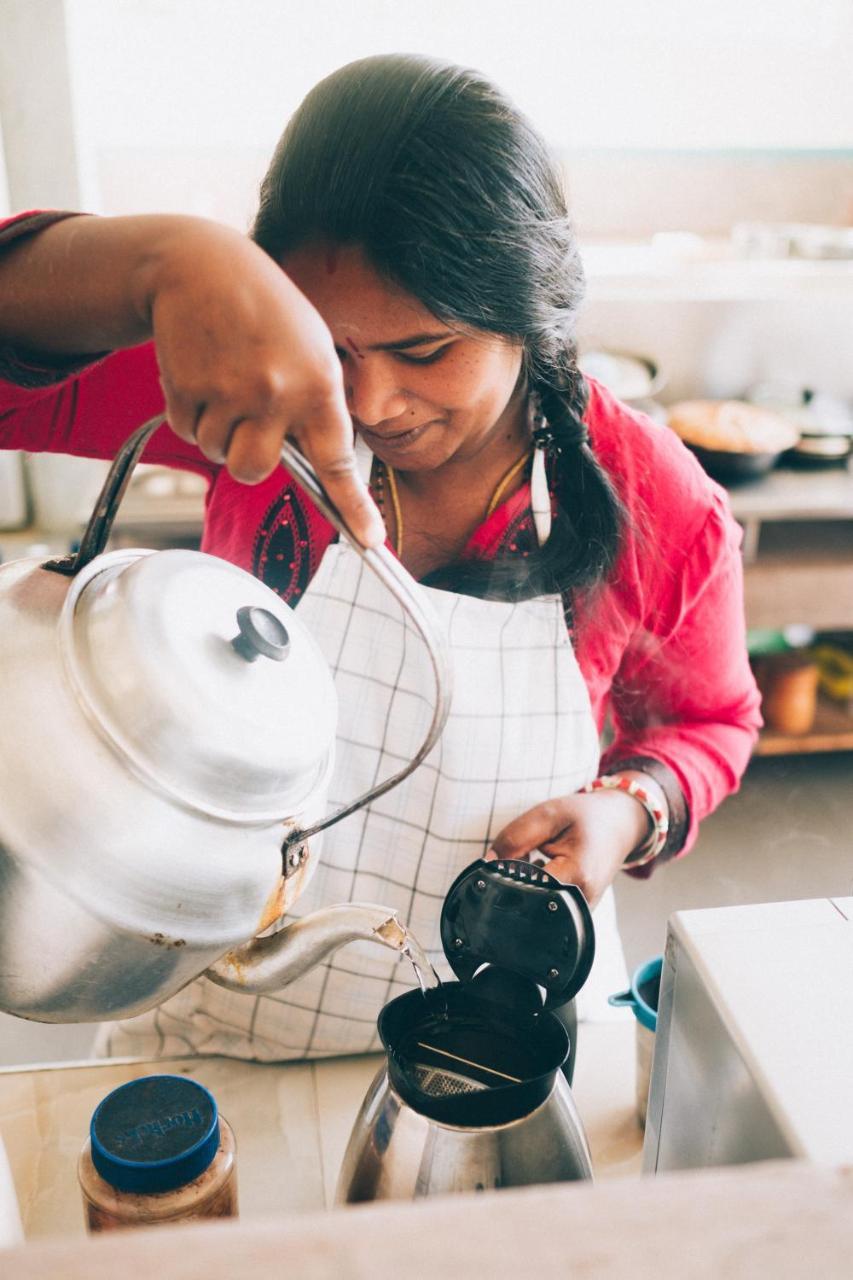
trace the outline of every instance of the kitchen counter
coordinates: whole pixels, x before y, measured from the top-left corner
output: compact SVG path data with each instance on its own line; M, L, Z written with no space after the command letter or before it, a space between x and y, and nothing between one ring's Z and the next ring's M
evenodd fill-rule
M191 1224L182 1228L105 1234L93 1240L42 1241L4 1255L3 1280L112 1280L126 1275L178 1280L240 1280L255 1276L294 1277L298 1280L372 1280L389 1274L411 1280L466 1280L485 1275L491 1280L666 1280L757 1280L796 1280L813 1275L825 1280L849 1280L853 1255L853 1173L849 1170L827 1170L791 1161L648 1178L515 1189L493 1194L439 1197L410 1204L371 1204L327 1214L291 1215L261 1222Z
M332 1206L337 1173L353 1121L381 1057L373 1056L266 1065L218 1057L141 1060L100 1060L84 1063L0 1070L0 1129L14 1178L27 1239L83 1234L82 1208L76 1178L76 1163L95 1106L113 1087L139 1076L163 1071L189 1074L210 1088L236 1133L241 1220L288 1216ZM574 1092L588 1134L597 1178L639 1175L642 1139L634 1108L634 1019L628 1013L617 1021L582 1025Z

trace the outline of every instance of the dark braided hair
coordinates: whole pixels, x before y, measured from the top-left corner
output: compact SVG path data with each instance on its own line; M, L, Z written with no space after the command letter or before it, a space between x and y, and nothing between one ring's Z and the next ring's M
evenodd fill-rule
M275 259L311 240L359 247L378 273L414 296L444 323L462 329L483 331L521 341L528 388L546 420L538 433L549 452L551 483L558 508L546 546L524 557L505 555L493 561L466 560L429 576L428 583L491 598L515 599L587 589L606 579L617 557L624 512L607 476L592 455L583 419L588 391L577 365L574 327L584 288L583 270L557 174L541 138L515 106L477 72L416 55L380 55L348 64L322 81L308 95L286 127L263 183L252 238Z

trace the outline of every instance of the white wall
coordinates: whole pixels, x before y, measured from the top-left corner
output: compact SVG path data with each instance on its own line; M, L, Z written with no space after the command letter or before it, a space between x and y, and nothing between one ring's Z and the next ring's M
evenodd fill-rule
M64 0L0 0L0 112L3 129L3 146L10 199L13 209L36 207L84 207L95 194L84 188L82 167L78 162L75 112L70 83Z
M3 144L2 115L0 111L0 218L7 216L11 211L11 207Z
M428 0L107 0L66 0L78 141L84 170L95 181L94 202L108 213L160 207L203 212L246 226L266 159L285 122L306 91L324 74L358 56L400 49L430 53L479 67L507 88L557 148L852 148L853 137L853 6L849 0L668 0Z
M120 145L132 139L142 143L270 145L302 96L322 75L357 56L400 49L427 52L480 67L508 89L558 145L701 147L848 147L853 145L853 6L845 0L690 0L526 0L358 0L67 0L83 125L100 145Z
M287 118L309 88L324 74L359 55L404 49L424 52L480 67L511 93L559 151L569 153L572 194L580 224L609 235L687 226L715 233L752 200L755 216L853 220L847 181L837 170L840 150L853 170L853 4L847 0L639 0L526 0L346 0L0 0L0 98L12 208L51 203L115 213L166 208L203 213L246 228L267 158ZM819 205L821 184L775 169L766 182L759 163L744 166L742 174L692 171L686 184L672 179L661 155L680 165L683 150L702 153L834 149L836 169L824 177L836 193ZM800 196L794 209L768 205L773 186Z

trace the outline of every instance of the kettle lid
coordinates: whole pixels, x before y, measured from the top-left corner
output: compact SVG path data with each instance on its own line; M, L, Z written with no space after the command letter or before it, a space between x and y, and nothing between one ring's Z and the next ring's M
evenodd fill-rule
M544 1009L551 1009L571 1000L588 978L595 952L594 928L590 908L580 887L563 883L530 862L511 860L487 861L480 859L463 870L448 890L442 909L440 926L443 950L455 974L463 982L469 982L484 965L493 965L532 981L544 991Z
M230 821L274 821L291 817L323 782L332 764L337 707L333 679L320 650L293 610L260 581L218 557L179 549L154 552L124 551L99 556L75 578L63 607L60 638L66 672L92 724L138 775L191 807Z

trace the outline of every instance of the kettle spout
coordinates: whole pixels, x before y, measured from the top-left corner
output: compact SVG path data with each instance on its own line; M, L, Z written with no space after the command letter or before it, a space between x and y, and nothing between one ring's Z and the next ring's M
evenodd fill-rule
M206 971L205 976L215 983L231 990L258 994L280 989L304 974L347 943L359 940L371 940L402 953L408 945L409 935L392 910L376 904L350 903L336 905L310 913L271 935L254 939L245 945L228 952Z

